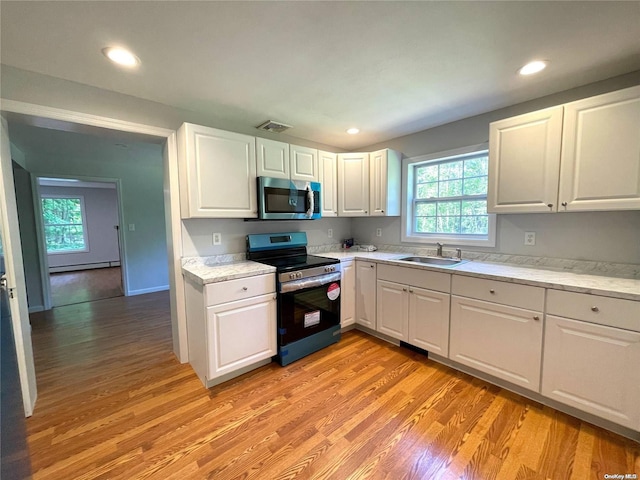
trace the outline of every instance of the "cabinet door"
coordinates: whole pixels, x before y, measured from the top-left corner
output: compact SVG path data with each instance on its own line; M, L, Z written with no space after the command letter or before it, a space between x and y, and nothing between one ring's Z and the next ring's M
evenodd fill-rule
M319 181L321 184L322 207L321 212L322 217L335 217L338 213L338 207L337 203L338 199L337 186L337 155L334 153L318 151L319 161Z
M248 136L191 124L183 124L178 132L181 208L182 218L216 218L220 217L237 218L257 218L255 137Z
M338 216L369 216L369 189L370 185L369 176L369 153L350 153L348 154L338 154Z
M356 323L363 325L372 329L376 329L376 264L371 262L356 261Z
M407 286L383 280L377 280L377 289L378 305L376 330L389 336L404 341L408 341L408 313L409 295Z
M488 213L507 213L548 212L557 211L557 206L563 108L559 106L491 123L490 128L488 200Z
M319 178L318 165L318 150L302 146L290 145L291 172L290 176L292 180L297 180L318 182Z
M401 156L398 152L388 149L384 149L369 154L370 176L370 193L369 212L370 216L396 216L400 215L401 209Z
M578 101L565 105L560 189L559 193L560 209L568 211L640 209L640 86L627 89Z
M207 310L207 338L209 347L208 370L208 380L271 357L277 353L276 334L276 301L274 293L210 307Z
M356 315L356 306L355 302L356 296L356 278L354 261L350 261L341 263L342 274L341 281L341 328L355 323Z
M451 296L450 346L449 358L476 369L534 391L539 391L540 381L542 338L542 314L538 312L455 296Z
M289 144L285 143L261 138L256 138L256 145L257 167L257 176L264 176L276 178L283 178L288 180L290 177L289 163L290 165Z
M577 321L555 316L547 316L546 321L542 383L542 395L635 430L640 429L640 333Z
M409 286L408 334L408 343L433 353L446 357L449 349L449 313L450 295Z

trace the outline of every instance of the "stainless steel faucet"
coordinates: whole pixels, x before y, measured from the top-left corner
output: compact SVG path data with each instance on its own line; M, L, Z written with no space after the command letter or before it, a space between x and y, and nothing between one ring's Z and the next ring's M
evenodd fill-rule
M437 247L437 251L436 255L439 257L442 257L443 255L443 250L442 252L443 246L443 244L439 242L436 242Z
M460 260L462 259L462 250L459 248L456 249L457 259Z

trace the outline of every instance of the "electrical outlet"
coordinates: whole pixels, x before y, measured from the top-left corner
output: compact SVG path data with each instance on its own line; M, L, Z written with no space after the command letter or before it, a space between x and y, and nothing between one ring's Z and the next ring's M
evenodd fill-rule
M131 231L135 231L135 224L131 223L129 224L128 225L128 230Z
M376 231L376 235L377 237L381 237L382 235L382 230L381 228L377 228Z
M329 228L327 233L328 237L328 238L332 238L333 236L333 229Z
M213 233L213 245L221 245L221 233Z
M536 243L536 233L534 232L525 232L525 236L524 245L530 246L534 246Z

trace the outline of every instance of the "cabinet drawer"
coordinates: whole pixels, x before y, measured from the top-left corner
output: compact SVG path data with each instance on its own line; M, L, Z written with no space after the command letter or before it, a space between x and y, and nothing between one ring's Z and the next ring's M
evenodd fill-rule
M485 279L481 279L457 275L453 275L452 284L452 292L453 294L521 308L543 312L544 306L544 288L515 284L504 282Z
M266 274L208 284L205 286L206 296L206 305L208 306L220 304L243 299L251 297L275 292L275 274Z
M611 326L625 329L640 332L640 302L630 300L613 298L594 295L553 290L549 290L547 294L547 313L549 314L581 320L607 326Z
M377 271L377 279L386 280L406 285L410 285L426 289L449 293L450 289L451 275L445 273L429 271L422 269L396 266L383 264L379 264Z

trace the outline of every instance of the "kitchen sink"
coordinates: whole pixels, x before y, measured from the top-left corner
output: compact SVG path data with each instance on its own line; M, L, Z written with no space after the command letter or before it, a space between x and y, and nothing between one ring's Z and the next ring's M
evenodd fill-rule
M463 260L455 258L436 257L426 256L412 256L396 259L400 261L405 261L424 264L444 267L455 266L466 262L469 260Z

